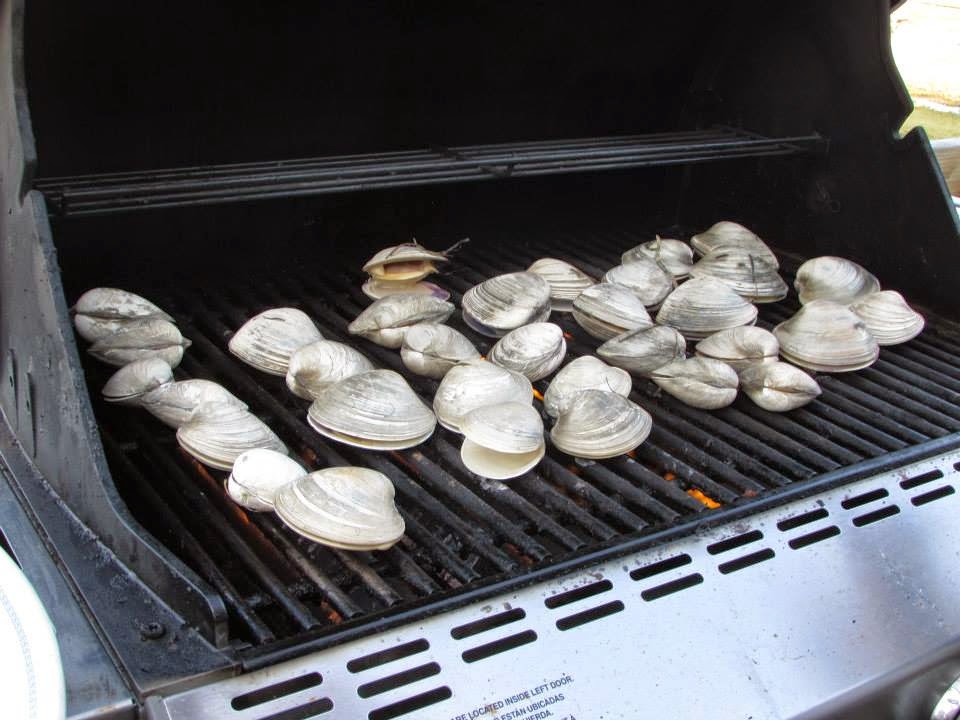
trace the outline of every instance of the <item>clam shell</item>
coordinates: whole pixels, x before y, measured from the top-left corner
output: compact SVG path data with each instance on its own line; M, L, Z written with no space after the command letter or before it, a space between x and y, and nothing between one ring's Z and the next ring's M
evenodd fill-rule
M736 397L738 385L738 374L728 365L720 361L702 357L694 357L686 359L678 359L653 371L650 376L653 381L666 392L690 406L705 409L716 409L724 407L732 403Z
M116 332L130 323L129 319L118 319L104 318L80 314L76 314L73 319L74 325L78 334L88 342L93 343Z
M648 437L652 427L652 418L645 410L625 397L609 391L590 389L578 394L570 405L559 417L551 432L551 440L558 449L573 456L592 459L610 458L630 451L638 446Z
M566 411L577 395L584 390L593 389L605 390L626 397L632 388L632 379L627 371L613 367L594 356L588 355L579 357L569 363L558 372L547 388L543 400L544 408L550 417L555 418Z
M232 470L225 483L225 489L233 501L250 510L264 512L273 510L275 495L282 487L307 474L306 470L296 461L285 454L266 449L254 449L242 453L233 464Z
M479 476L500 480L512 478L525 473L537 464L545 453L542 421L536 410L528 404L519 402L505 402L476 408L465 414L459 427L465 437L461 450L461 459L466 468Z
M605 273L603 280L608 283L618 283L627 287L632 290L646 307L657 307L675 287L673 276L650 258L638 257L628 264L615 266Z
M757 307L737 294L724 283L712 277L701 277L689 280L672 292L665 300L656 317L657 323L674 327L688 339L699 340L719 331L743 325L752 325L756 320L758 312Z
M418 294L431 296L440 300L449 300L450 292L435 284L427 282L399 282L381 281L371 278L364 283L361 289L366 296L374 300L397 294Z
M433 433L436 422L433 412L420 399L400 374L390 370L377 369L349 377L333 385L310 405L307 422L321 435L353 446L377 450L392 450L412 447L426 440Z
M597 349L597 355L610 364L641 376L647 376L656 369L676 359L684 358L686 350L686 342L682 334L673 328L665 326L654 326L650 328L628 331L607 341Z
M165 424L175 429L199 419L201 408L218 407L224 406L246 411L247 405L237 398L225 388L217 383L203 379L190 379L164 384L143 395L138 403L152 415Z
M697 343L696 348L697 355L725 362L738 373L752 365L764 363L772 363L778 361L779 344L775 336L767 330L753 326L743 326L716 333Z
M290 357L286 377L286 383L291 392L304 399L314 400L333 384L348 377L375 369L373 364L362 354L348 345L330 340L319 340L297 349Z
M413 242L389 247L381 250L366 262L362 269L374 279L379 280L409 282L416 282L437 271L436 263L447 262L447 257L442 253L428 250L417 243Z
M159 318L152 318L144 320L133 320L126 323L117 331L96 341L88 348L88 352L94 357L108 364L120 367L135 361L150 358L158 358L164 361L172 368L179 365L185 349L191 345L190 341L183 337L177 327L170 322Z
M744 250L755 255L759 255L768 259L775 268L779 268L779 263L773 251L753 232L747 228L737 223L729 221L720 221L704 232L693 236L690 243L696 251L703 256L718 250Z
M797 271L794 286L798 293L801 304L806 304L815 300L827 300L847 305L857 302L867 296L880 290L879 280L863 267L847 259L833 256L822 256L805 261Z
M279 518L292 530L309 539L328 546L349 550L365 550L386 549L398 541L404 533L405 524L394 503L394 489L390 480L383 474L367 468L347 466L323 469L297 479L281 488L275 495L274 508Z
M228 344L229 351L244 362L258 369L273 375L286 376L291 355L297 350L324 338L308 316L298 309L285 307L269 309L251 318L233 335Z
M286 453L286 447L270 428L254 415L242 408L225 406L206 405L198 409L196 418L178 429L176 435L177 441L184 450L202 463L216 469L230 470L236 459L247 450L263 448Z
M821 389L817 382L806 373L793 365L780 361L771 363L754 365L740 372L740 385L743 390L759 407L772 412L785 412L805 405L821 394Z
M443 378L434 396L433 407L441 426L458 433L463 416L472 410L481 406L511 401L532 404L532 386L529 380L521 374L493 364L485 360L472 360L454 366Z
M687 277L693 264L693 249L687 244L677 239L663 238L657 237L656 239L643 243L623 253L620 261L625 265L635 261L642 256L655 261L676 279L681 279Z
M491 349L488 356L489 362L523 374L532 382L548 376L561 364L566 354L566 344L561 328L555 324L542 322L523 326L507 333Z
M779 341L781 356L790 362L812 370L826 372L844 372L857 370L871 365L879 356L879 346L860 318L845 305L826 300L815 300L807 303L792 317L774 328L773 333Z
M163 360L159 358L148 358L127 364L114 373L104 386L102 392L104 400L115 403L137 405L143 395L163 385L173 382L173 375L171 367Z
M850 309L862 319L871 335L876 339L879 345L884 346L906 342L920 334L925 326L925 318L910 307L900 293L890 290L872 293L852 305Z
M549 284L552 310L560 312L571 312L573 300L585 289L595 284L595 280L575 266L565 261L553 258L542 258L537 260L528 267L527 271L542 276Z
M788 286L768 258L741 249L719 249L711 252L698 261L690 270L691 277L713 277L725 283L738 294L751 301L760 303L775 302L784 299L788 292Z
M642 301L627 287L620 284L603 282L586 289L573 301L573 316L577 323L593 337L602 340L607 340L629 330L649 328L654 324Z
M376 301L366 308L348 327L348 333L358 335L384 347L395 349L400 347L404 336L409 327L421 323L432 323L437 324L445 322L455 310L454 305L431 296L412 293L402 293L388 296Z
M486 336L499 337L514 329L532 322L546 321L550 313L550 285L542 276L529 272L516 272L493 277L469 289L462 299L462 312L464 321L474 330Z
M405 335L401 349L401 357L404 365L414 373L440 380L454 365L460 362L480 358L480 353L466 337L451 327L444 325L419 324L410 328Z
M121 289L106 287L98 287L87 291L78 299L73 309L76 314L106 319L127 320L157 318L173 322L173 318L153 303L138 295Z

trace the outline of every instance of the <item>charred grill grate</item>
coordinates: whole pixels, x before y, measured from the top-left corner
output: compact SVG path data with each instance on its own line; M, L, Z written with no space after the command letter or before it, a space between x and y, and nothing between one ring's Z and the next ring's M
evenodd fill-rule
M140 411L104 405L95 396L110 371L91 361L85 364L106 451L118 487L138 519L219 592L230 610L230 626L217 640L248 648L248 657L312 637L409 610L439 596L541 568L638 536L680 525L688 528L709 508L734 504L753 507L779 488L831 474L843 480L851 466L960 431L960 346L953 328L933 321L922 336L905 346L884 349L874 367L850 375L818 376L825 392L815 403L783 416L762 411L742 396L729 408L709 413L691 409L659 393L652 383L636 380L633 397L655 417L652 435L633 455L582 467L552 448L536 470L507 483L474 478L459 465L459 437L439 427L429 442L405 452L372 453L332 443L313 432L305 421L307 403L288 393L283 382L246 366L225 352L230 334L250 316L270 306L295 305L311 314L326 337L355 344L379 366L399 370L428 402L438 383L407 373L397 353L348 336L345 325L366 305L356 274L342 274L332 267L312 267L278 277L231 282L229 289L152 295L171 309L194 344L177 373L181 377L204 377L222 382L264 419L311 468L346 463L368 465L392 478L408 533L394 548L383 552L349 553L312 544L287 531L273 516L249 514L232 504L221 490L223 474L203 468L179 450L172 432ZM456 303L467 288L493 274L521 269L540 256L564 257L597 277L640 239L624 233L505 242L499 255L485 257L479 244L464 251L440 282L451 290ZM594 351L596 344L566 314L552 316L568 333L569 358ZM760 324L768 327L793 314L795 299L761 308ZM450 322L486 351L492 342L475 334L455 315ZM534 383L542 394L547 382Z

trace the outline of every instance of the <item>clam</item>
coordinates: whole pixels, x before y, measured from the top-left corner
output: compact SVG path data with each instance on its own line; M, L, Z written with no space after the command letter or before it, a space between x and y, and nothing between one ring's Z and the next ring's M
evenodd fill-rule
M656 317L657 323L674 327L688 339L699 340L719 331L743 325L752 325L756 320L758 312L756 306L734 292L728 285L712 277L699 277L687 281L671 293L665 300Z
M225 489L233 501L250 510L264 512L273 510L275 495L283 487L307 474L305 469L296 461L285 454L266 449L253 449L243 453L235 460L230 474L225 482Z
M699 254L704 256L718 250L744 250L752 254L761 256L769 260L775 268L779 268L779 263L773 251L753 232L747 228L737 223L729 221L719 221L705 232L692 236L691 245Z
M214 403L205 405L197 409L194 419L177 430L176 437L181 447L200 462L215 469L230 470L236 459L247 450L263 448L286 454L286 447L267 425L243 408Z
M404 365L414 373L440 380L454 365L460 362L480 358L480 353L466 337L456 330L446 325L419 324L410 328L405 334L401 348L401 357Z
M232 354L253 367L273 375L286 376L291 355L297 350L311 343L324 339L308 315L295 308L283 307L266 310L250 319L234 333L228 344L228 349Z
M774 412L785 412L805 405L821 394L821 389L817 382L806 373L793 365L778 361L772 363L753 365L740 372L740 385L743 390L757 405L766 410Z
M433 406L437 419L442 426L456 432L460 432L460 423L464 415L477 407L511 401L532 404L532 385L524 375L479 359L460 363L447 372L436 391L433 402Z
M687 244L677 239L663 238L657 235L654 240L648 241L624 252L620 261L625 265L635 261L639 258L644 257L654 260L677 280L687 277L693 264L693 249Z
M650 328L628 331L607 341L597 349L597 355L610 364L641 376L647 376L653 371L665 364L685 356L686 341L679 331L667 326L654 326Z
M428 250L415 241L382 249L366 262L362 269L375 280L397 283L415 283L437 271L436 263L448 262L448 257L443 253Z
M393 349L400 348L406 331L412 326L421 323L432 323L437 324L445 322L456 308L450 303L431 296L412 293L401 293L388 296L374 302L349 324L348 333L355 335L359 335L379 345Z
M652 427L652 418L644 409L627 398L606 390L588 389L578 394L571 403L560 415L550 434L553 444L565 453L581 458L598 459L614 457L630 451L638 446L648 437Z
M310 405L307 422L321 435L356 447L378 450L393 450L411 447L423 442L433 433L436 422L433 412L420 399L400 374L390 370L379 369L351 376L331 386Z
M177 327L169 321L158 318L141 320L132 320L127 322L115 332L99 339L88 348L88 352L97 359L108 364L121 367L135 361L150 358L158 358L164 361L172 368L179 365L185 349L191 345L190 341L183 337Z
M394 503L394 488L388 477L369 468L348 466L323 469L298 478L278 490L274 499L274 508L278 516L290 529L311 540L329 546L348 550L365 551L388 548L400 539L405 529L404 521Z
M120 368L108 381L103 387L102 396L108 402L137 405L143 395L163 385L173 382L173 375L171 367L162 359L154 357L132 362Z
M622 396L628 396L632 387L632 379L626 371L611 366L594 356L588 355L576 358L559 371L549 385L543 397L544 408L550 417L555 418L565 412L577 395L585 390L592 389L606 390Z
M603 282L586 289L573 301L573 315L576 322L593 337L602 340L607 340L629 330L650 328L653 323L643 303L628 287L620 284Z
M461 459L465 467L472 472L483 477L500 480L517 477L534 467L542 458L545 452L542 421L536 410L528 404L519 402L506 402L475 408L463 416L459 427L465 437L461 450Z
M570 312L572 308L572 302L583 290L595 284L595 280L575 266L565 261L553 258L541 258L530 265L526 271L542 276L549 283L552 310L560 312Z
M361 289L366 296L374 300L381 299L390 295L399 294L418 294L430 296L439 300L448 300L450 296L449 291L433 283L423 281L414 283L394 283L386 281L380 281L370 278L363 284Z
M788 292L788 286L780 276L777 267L770 262L769 258L740 249L720 249L708 253L691 268L690 273L692 277L712 277L722 281L738 294L751 301L760 303L775 302L784 299Z
M74 324L81 337L90 342L94 342L116 331L130 320L159 319L174 322L173 318L150 301L136 294L118 288L100 287L86 291L78 300L74 307Z
M521 373L532 382L550 375L562 362L566 354L566 342L560 327L552 323L541 322L526 325L511 331L502 337L491 349L488 356L489 361L496 365Z
M618 283L627 287L636 294L646 307L654 307L659 305L675 286L673 276L650 258L638 257L628 264L620 265L610 269L604 276L603 280L608 283Z
M203 408L216 407L231 407L243 410L247 410L247 405L237 398L228 390L218 383L203 379L190 379L163 384L144 394L138 404L163 423L175 429L197 420Z
M751 365L776 362L778 360L779 344L775 336L767 330L753 326L741 326L716 333L697 343L696 348L697 355L722 361L731 366L738 373Z
M790 362L815 371L832 372L844 372L857 370L871 365L879 356L879 346L868 330L863 320L845 305L826 300L813 300L804 305L794 316L775 327L773 331L780 345L781 356Z
M291 392L304 399L314 400L331 385L345 378L374 369L374 365L362 354L348 345L330 340L319 340L297 349L290 357L286 377L286 383Z
M716 409L724 407L732 403L736 397L738 385L738 374L728 365L720 361L702 357L674 360L652 372L650 377L661 389L690 406L705 409Z
M474 330L486 336L499 337L514 329L532 322L546 321L550 313L550 285L542 276L529 272L516 272L493 277L469 289L462 299L462 312L464 321Z
M798 293L801 304L806 304L815 300L827 300L846 305L852 304L880 290L879 280L863 267L847 259L833 256L822 256L805 261L797 271L794 286Z
M923 330L925 323L924 318L910 307L900 293L890 290L872 293L852 305L850 309L862 319L870 333L881 346L892 345L905 342L917 336Z

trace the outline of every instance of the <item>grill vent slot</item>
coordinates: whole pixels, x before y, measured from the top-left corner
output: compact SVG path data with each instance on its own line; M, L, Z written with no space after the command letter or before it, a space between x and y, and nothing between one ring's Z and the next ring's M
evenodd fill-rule
M899 484L902 489L911 489L944 477L943 471L936 469L931 471L902 480Z
M553 609L609 591L613 587L610 581L605 579L546 598L543 602L547 608Z
M499 654L503 653L536 641L538 636L533 630L525 630L525 631L496 640L464 651L461 656L465 662L472 663Z
M719 571L723 574L729 574L771 559L775 557L775 552L769 548L765 548L761 550L718 565Z
M266 716L262 716L257 720L307 720L310 718L314 718L333 709L334 705L332 701L328 698L323 698L318 700L312 701L303 705Z
M652 601L666 596L695 586L703 582L703 577L697 572L663 584L646 589L641 592L641 597L646 601Z
M563 632L617 613L623 611L625 606L621 601L617 600L568 616L561 618L556 621L556 627Z
M253 691L236 696L231 701L231 707L237 711L245 710L295 693L313 687L319 686L322 682L322 676L318 673L312 672L297 677L263 687Z
M955 489L951 485L946 485L925 493L920 494L911 498L911 503L915 506L920 506L949 496L955 493Z
M797 550L839 535L841 532L837 526L833 525L818 530L792 539L787 542L792 549Z
M866 514L855 517L852 522L857 527L862 527L879 521L897 514L901 511L897 505L888 505Z
M485 618L452 628L450 632L451 636L458 641L483 632L515 622L526 617L526 612L520 608L516 608Z
M448 687L442 686L368 712L368 720L388 720L420 710L452 697L452 692Z
M853 509L886 497L890 494L885 488L877 488L877 489L846 499L841 502L841 506L845 509Z
M347 668L352 674L367 670L426 651L431 645L424 639L420 639L350 660L347 664Z
M758 530L753 530L742 534L722 540L707 546L707 551L712 555L723 553L761 539L763 538L763 533Z
M690 564L692 560L688 554L683 553L636 569L630 572L630 577L634 580L643 580L668 571Z
M432 662L406 670L394 674L362 685L357 688L357 692L360 697L366 698L405 686L440 673L441 669L439 664Z
M778 529L785 532L819 520L828 517L829 511L825 508L818 508L807 512L778 521L777 524Z

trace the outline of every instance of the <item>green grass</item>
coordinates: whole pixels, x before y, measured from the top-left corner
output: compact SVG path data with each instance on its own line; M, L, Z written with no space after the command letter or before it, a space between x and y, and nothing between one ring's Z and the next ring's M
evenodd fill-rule
M901 129L901 134L905 134L914 127L923 126L931 140L946 138L960 137L960 114L947 113L917 106L907 119Z

